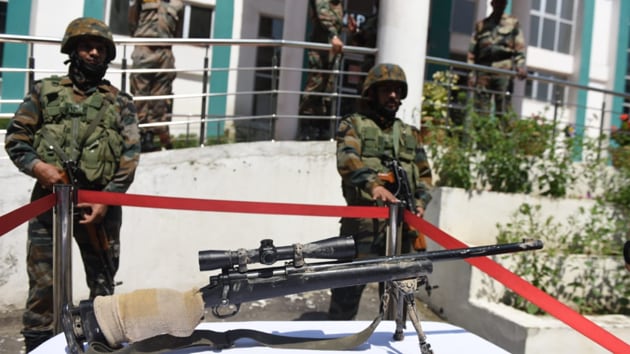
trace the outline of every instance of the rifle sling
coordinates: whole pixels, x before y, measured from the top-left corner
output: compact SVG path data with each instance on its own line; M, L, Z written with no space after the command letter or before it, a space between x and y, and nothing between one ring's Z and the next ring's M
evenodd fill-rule
M90 344L85 353L90 354L106 353L125 354L155 354L168 353L175 350L206 347L213 350L231 348L237 340L247 338L267 347L286 349L335 350L347 350L355 348L366 342L381 322L383 317L380 313L370 325L360 332L350 335L334 338L315 338L282 336L254 330L246 329L229 330L225 332L217 332L209 330L195 330L190 337L176 337L168 335L160 335L137 342L117 350L112 349L101 343L96 342Z

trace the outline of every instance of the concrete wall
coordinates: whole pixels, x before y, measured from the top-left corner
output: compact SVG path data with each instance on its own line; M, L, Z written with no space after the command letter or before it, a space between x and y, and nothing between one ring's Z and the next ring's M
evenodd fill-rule
M237 201L274 202L341 206L345 204L342 198L335 163L335 146L333 142L260 142L213 146L142 154L136 180L128 192L134 194ZM205 285L211 272L201 273L198 268L198 251L212 249L258 248L260 239L272 238L278 246L309 242L338 235L338 218L224 213L124 207L121 266L117 279L124 282L116 291L125 292L148 287L168 287L182 289ZM437 263L430 278L432 283L440 286L425 300L432 309L442 314L448 321L483 337L513 353L538 353L544 348L553 348L553 353L600 353L602 348L557 320L527 315L508 307L491 302L479 295L479 288L485 280L481 274L463 261ZM521 203L541 204L543 213L562 220L589 201L560 200L494 193L467 193L460 189L442 188L434 190L434 198L425 219L471 246L496 243L497 223L506 223ZM27 292L25 265L26 224L0 237L0 311L23 307ZM6 187L0 200L0 216L27 204L33 180L22 174L6 159L0 159L0 177ZM74 274L73 278L75 302L88 296L76 246L73 251ZM630 339L630 321L625 315L602 319L604 325L621 338ZM557 336L568 339L561 349ZM440 248L431 241L430 250Z
M226 145L151 153L142 155L135 182L128 192L135 194L223 200L316 204L325 205L344 205L335 166L334 142L274 143L259 143ZM199 273L197 252L201 250L218 249L257 248L261 239L272 238L278 246L309 242L338 235L338 218L262 215L184 211L127 207L123 217L121 263L117 279L123 282L118 291L125 292L144 287L165 287L185 288L203 285L209 274ZM23 307L27 292L25 265L26 223L0 238L0 310ZM0 159L0 177L8 187L0 200L0 215L5 214L27 203L34 180L18 172L8 159ZM79 300L88 296L77 248L74 253L74 298Z

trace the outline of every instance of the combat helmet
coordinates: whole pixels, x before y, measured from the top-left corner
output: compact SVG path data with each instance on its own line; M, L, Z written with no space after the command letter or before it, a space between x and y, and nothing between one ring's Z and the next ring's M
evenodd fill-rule
M77 40L84 36L88 36L97 37L105 40L107 47L107 54L106 63L111 62L116 56L116 47L114 43L112 34L108 26L103 22L94 18L84 17L73 20L67 27L61 45L61 53L70 54L75 50Z
M386 63L376 65L370 69L363 84L362 93L362 97L367 97L370 88L377 84L388 82L396 82L402 84L402 90L401 99L404 99L407 95L408 87L405 74L403 70L399 65Z

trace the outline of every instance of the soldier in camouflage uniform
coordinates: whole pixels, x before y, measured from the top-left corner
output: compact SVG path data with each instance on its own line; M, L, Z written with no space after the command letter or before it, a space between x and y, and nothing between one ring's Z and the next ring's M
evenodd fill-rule
M77 18L68 25L62 43L61 52L69 55L69 74L62 77L54 76L37 81L18 108L7 129L5 148L8 155L20 171L36 179L30 201L44 197L52 192L53 185L73 182L76 188L125 193L133 180L140 153L139 132L135 107L130 96L121 92L103 78L110 62L117 55L111 32L106 24L93 18ZM81 215L74 218L74 237L80 249L91 297L113 294L114 278L118 266L120 244L119 235L122 220L122 207L80 202L75 209ZM28 221L27 270L29 281L29 293L23 318L25 345L28 353L53 335L53 271L53 216L50 210ZM65 165L66 160L74 163ZM75 176L71 182L68 176Z
M181 24L180 17L183 4L180 0L131 0L129 15L130 30L134 37L153 38L168 38L181 37ZM133 95L142 96L151 96L172 95L172 85L176 76L176 72L156 72L154 73L131 73L130 78L130 90ZM175 60L171 46L152 46L136 45L132 54L132 69L175 69ZM172 99L136 101L137 110L140 123L170 122L172 118ZM154 127L141 128L142 152L157 151L161 147L153 145L154 136L159 136L160 146L168 149L172 148L169 125Z
M524 80L527 76L527 71L525 65L525 42L517 18L503 14L508 0L491 0L493 11L490 16L476 23L474 33L471 39L466 61L470 64L483 65L506 70L515 70L518 78ZM470 87L475 87L477 95L475 102L475 108L479 114L489 114L491 110L491 99L494 94L495 111L501 115L511 109L511 102L512 80L510 76L479 72L471 72L468 83Z
M429 192L432 185L432 175L425 151L422 147L419 130L403 122L395 115L402 101L407 96L407 84L404 72L400 66L393 64L378 64L369 71L362 89L362 99L359 106L359 111L344 117L340 122L336 135L337 147L337 168L342 180L343 195L348 205L355 206L373 206L388 203L397 202L397 198L387 189L384 181L379 178L379 173L389 172L382 158L384 156L398 160L407 173L410 187L414 191L417 207L417 214L420 218L431 198ZM370 219L342 218L340 236L353 235L356 241L358 257L383 256L385 251L387 220ZM350 320L355 318L364 286L354 286L345 288L332 289L329 318L333 320ZM419 233L403 225L402 253L424 250L417 248Z
M341 38L343 27L344 8L342 0L309 0L309 15L312 24L312 28L309 41L314 42L331 44L332 48L329 52L321 50L308 50L308 56L309 70L334 70L340 61L344 43ZM331 103L330 97L309 94L310 92L321 93L333 93L335 86L336 76L327 73L315 72L309 72L304 94L301 98L299 110L299 115L331 115L330 109ZM299 124L299 138L303 140L328 140L331 136L330 131L331 123L328 119L300 119ZM350 15L348 27L352 33L356 30L356 25Z

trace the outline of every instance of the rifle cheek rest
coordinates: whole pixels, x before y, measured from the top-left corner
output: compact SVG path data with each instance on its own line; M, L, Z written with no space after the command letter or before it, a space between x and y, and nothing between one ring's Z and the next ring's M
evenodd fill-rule
M118 294L110 296L99 296L94 299L94 311L97 322L110 346L117 347L124 343L131 343L159 335L166 334L178 337L186 337L191 335L204 316L204 305L201 293L198 288L185 292L161 288L163 289L143 289L125 294Z

